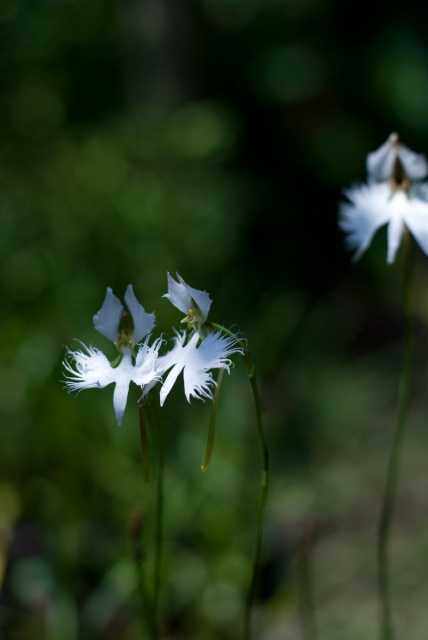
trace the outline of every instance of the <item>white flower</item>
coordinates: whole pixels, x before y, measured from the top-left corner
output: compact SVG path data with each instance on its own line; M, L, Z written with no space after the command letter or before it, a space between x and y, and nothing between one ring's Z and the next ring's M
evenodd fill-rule
M126 405L129 387L131 381L142 387L160 379L159 373L156 366L157 356L162 340L158 339L150 348L146 342L140 347L135 358L130 351L125 348L120 362L117 367L112 367L106 356L98 349L84 346L85 351L68 352L77 365L75 370L66 359L64 365L68 373L66 384L67 388L71 391L93 388L102 388L111 383L115 383L113 399L114 408L118 424L121 424Z
M101 308L93 318L95 328L102 334L113 342L118 343L124 336L120 334L127 333L132 345L139 343L146 335L150 333L155 324L155 313L150 314L146 313L142 305L139 303L134 294L132 285L129 285L125 294L124 299L131 315L132 321L132 326L121 331L121 322L127 315L120 301L113 293L111 288L107 288L107 295Z
M212 387L216 385L210 370L217 368L223 368L230 372L231 361L228 357L235 353L243 353L242 349L236 346L239 340L236 336L225 336L218 332L211 331L204 325L212 302L207 292L191 289L177 273L178 283L168 273L168 292L165 296L180 310L187 314L183 321L188 323L190 327L194 332L186 345L188 333L184 331L177 333L173 349L165 356L161 358L163 371L173 367L162 386L160 394L160 403L162 407L165 400L181 371L183 371L185 396L189 402L192 396L199 399L212 398Z
M134 346L151 331L155 322L154 314L147 314L136 299L130 284L124 296L131 315L131 322L118 298L108 288L106 297L101 309L94 317L94 324L98 331L115 343L120 353L118 366L112 366L105 355L99 349L83 346L85 351L68 351L68 357L77 364L75 370L67 359L63 362L66 370L66 386L70 392L91 388L101 388L115 382L113 401L116 417L119 425L121 424L126 405L130 381L142 387L143 395L160 379L161 368L157 357L162 340L158 339L152 346L148 346L148 337L135 354Z
M394 173L396 169L397 160L400 162L405 175L410 180L422 180L428 175L428 165L424 155L415 153L399 142L399 137L397 133L392 133L384 144L374 152L368 154L367 159L367 171L370 177L377 181L386 181L394 177Z
M167 273L168 283L168 293L163 296L168 298L173 305L187 315L181 322L187 322L197 330L199 330L207 318L212 302L207 292L194 289L185 283L179 274L176 274L179 282L177 282Z
M417 181L426 176L428 169L424 156L412 152L398 142L398 136L392 133L387 142L376 151L368 156L367 165L370 176L368 184L348 189L345 194L350 202L340 204L339 227L348 234L346 242L349 249L356 249L354 260L358 259L369 246L376 231L387 223L387 239L388 243L387 262L392 263L395 259L405 227L409 229L425 253L428 254L428 184Z
M243 353L241 348L235 346L238 340L234 337L224 336L217 332L211 332L198 346L199 336L196 332L185 347L184 345L187 335L183 330L175 339L175 346L170 353L171 363L176 363L164 382L160 392L160 403L162 407L179 374L183 371L185 397L189 403L192 396L199 399L212 398L211 387L216 385L209 369L223 368L230 372L231 360L227 357L235 353Z

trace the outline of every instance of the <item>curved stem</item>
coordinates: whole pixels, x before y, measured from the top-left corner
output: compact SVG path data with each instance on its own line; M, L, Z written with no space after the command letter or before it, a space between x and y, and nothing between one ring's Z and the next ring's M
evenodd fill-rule
M393 636L391 617L390 592L390 579L388 563L388 547L391 523L399 474L400 457L407 413L409 402L412 373L413 357L412 297L411 279L412 273L412 239L407 229L404 235L403 260L403 302L404 324L404 340L403 359L399 385L399 392L395 427L390 455L387 470L386 480L381 510L381 515L378 532L378 591L380 611L380 640L391 640Z
M136 384L137 396L137 400L139 416L140 437L141 441L142 465L143 473L143 477L146 484L149 482L150 476L150 462L149 447L146 424L144 409L140 401L141 397L141 388Z
M156 631L156 637L159 637L159 605L161 581L162 556L163 536L163 514L164 492L164 464L163 441L162 429L159 411L158 398L153 395L153 402L152 406L154 431L156 443L158 468L157 473L156 500L155 513L155 553L154 576L153 615Z
M217 380L217 385L215 390L214 397L211 409L209 429L208 434L206 447L202 467L202 471L205 472L208 468L214 444L215 434L215 430L217 415L218 406L220 397L221 388L224 376L225 369L221 368L219 372Z
M252 569L249 586L245 603L244 624L244 639L249 640L251 635L250 622L251 612L254 598L259 560L265 509L267 497L269 478L269 463L268 452L264 435L261 414L257 383L254 364L248 374L251 384L256 414L257 429L262 463L260 504L258 513L255 546L253 554ZM248 353L247 358L251 362L250 354Z
M137 505L133 510L130 516L128 528L131 550L135 566L137 578L137 590L140 602L139 610L141 613L143 626L146 630L151 640L156 640L156 633L150 596L146 583L146 579L144 565L146 557L142 539L145 516L144 510L141 506Z
M245 602L244 621L243 634L244 640L249 640L251 636L251 627L250 622L256 584L261 544L264 518L267 496L269 480L269 457L263 427L255 366L252 359L246 342L237 340L244 353L243 357L251 387L256 417L256 422L258 439L261 458L261 490L256 531L256 536L253 554L251 574ZM234 334L220 325L211 322L212 328L228 336L232 336L236 338Z

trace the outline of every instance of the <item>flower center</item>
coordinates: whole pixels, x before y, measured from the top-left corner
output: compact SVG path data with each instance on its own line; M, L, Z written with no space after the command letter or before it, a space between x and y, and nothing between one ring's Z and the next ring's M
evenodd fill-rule
M129 349L132 353L133 343L133 338L131 333L124 329L122 329L119 334L118 338L115 340L115 344L118 350L122 353L125 348Z
M390 179L390 184L393 191L407 191L410 185L410 180L406 174L403 166L398 156L395 159L393 173Z
M181 320L181 324L186 322L193 327L196 325L196 328L198 323L202 318L201 318L199 309L191 307L187 311L187 316Z

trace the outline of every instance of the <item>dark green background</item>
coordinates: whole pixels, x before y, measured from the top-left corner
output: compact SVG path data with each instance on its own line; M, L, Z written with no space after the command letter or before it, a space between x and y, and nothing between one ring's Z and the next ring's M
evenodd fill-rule
M414 151L428 151L428 11L419 3L372 3L369 11L356 4L327 0L2 0L0 7L0 525L0 638L8 640L143 639L126 524L137 503L146 509L145 539L148 577L152 572L154 484L142 484L136 403L131 394L122 428L115 423L111 389L85 391L75 399L62 388L61 361L75 338L104 350L112 360L115 348L92 328L92 316L101 306L108 285L121 297L129 283L148 312L157 311L157 330L170 338L182 315L165 300L166 272L178 272L192 287L208 290L214 300L209 319L240 330L248 339L259 373L263 409L272 462L272 479L255 621L256 639L308 639L301 605L301 555L305 531L316 529L315 543L309 553L319 638L347 640L376 638L375 531L395 406L401 335L400 262L387 268L385 237L381 231L359 264L351 265L335 221L342 189L365 178L365 157L395 129ZM223 387L215 453L207 474L200 471L208 423L209 403L186 403L179 381L164 406L163 425L167 451L165 584L162 603L167 638L238 638L258 501L259 462L250 391L238 358ZM426 324L428 320L428 274L425 257L416 252L416 309L417 349L414 396L393 537L393 599L399 638L424 638L428 629L426 564L428 503Z

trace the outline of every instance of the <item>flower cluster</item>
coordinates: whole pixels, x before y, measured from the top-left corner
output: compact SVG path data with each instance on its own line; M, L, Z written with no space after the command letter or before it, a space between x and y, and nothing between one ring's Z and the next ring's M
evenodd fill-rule
M95 387L102 388L114 382L113 403L118 424L121 424L126 405L130 382L134 382L141 390L143 398L157 382L162 382L162 376L170 369L160 391L160 402L162 406L179 375L183 371L185 396L189 402L191 397L200 398L212 398L212 387L216 384L210 370L222 368L230 371L231 361L229 356L235 353L242 353L242 349L237 346L238 338L223 335L208 328L206 322L212 301L206 292L193 289L177 274L178 283L168 273L168 293L164 296L187 316L181 321L187 323L187 329L176 331L173 348L164 355L158 355L163 342L161 337L149 345L150 335L155 325L155 315L147 313L135 297L132 286L128 286L124 299L126 309L109 287L102 307L94 317L95 328L103 335L113 342L120 354L111 364L101 350L83 345L83 350L69 351L64 364L66 371L66 386L70 392Z
M428 183L422 181L428 176L428 164L425 156L415 153L400 143L397 133L393 133L381 147L367 157L368 183L363 185L354 187L344 192L350 202L341 204L339 224L342 230L348 234L347 241L348 248L356 250L354 260L358 259L369 246L376 231L387 223L387 239L388 243L387 262L393 263L401 241L404 228L408 228L426 254L428 254Z

